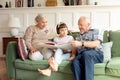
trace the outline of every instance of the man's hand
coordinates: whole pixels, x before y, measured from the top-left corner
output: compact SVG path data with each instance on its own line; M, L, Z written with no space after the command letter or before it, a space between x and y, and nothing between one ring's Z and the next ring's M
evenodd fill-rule
M71 41L70 44L74 47L81 47L82 46L82 42L78 41Z

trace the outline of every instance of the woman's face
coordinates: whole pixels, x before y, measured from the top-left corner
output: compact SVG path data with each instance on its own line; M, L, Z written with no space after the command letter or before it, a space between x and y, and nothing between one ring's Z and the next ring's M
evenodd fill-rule
M68 33L68 28L62 28L60 29L59 30L59 36L62 37L66 36Z
M44 29L42 28L46 27L47 23L47 19L45 18L44 18L40 20L37 25L38 25L39 28Z

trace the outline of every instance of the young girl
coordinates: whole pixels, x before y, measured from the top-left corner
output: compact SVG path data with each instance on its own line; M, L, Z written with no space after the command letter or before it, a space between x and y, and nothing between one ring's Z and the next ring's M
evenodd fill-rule
M51 71L58 71L58 67L60 63L64 60L70 60L70 61L74 59L76 54L76 50L74 48L69 50L63 50L59 48L55 51L54 57L51 57L48 61L48 62L50 66L49 68L44 70L38 69L39 73L40 73L46 76L50 76L51 75ZM74 40L75 39L71 36L66 34L68 34L68 28L66 24L65 23L61 23L57 25L56 29L58 36L54 38L54 42L57 44L61 43L59 44L63 43L62 44L66 43L70 43L69 42Z

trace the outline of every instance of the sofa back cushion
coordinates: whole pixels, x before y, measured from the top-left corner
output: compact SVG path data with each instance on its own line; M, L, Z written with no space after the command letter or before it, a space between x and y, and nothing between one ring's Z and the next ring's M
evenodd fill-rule
M105 30L107 31L104 31L103 38L103 43L109 42L109 37L108 39L109 35L109 31Z
M76 38L79 34L79 32L68 32L68 35L74 36L73 37L75 40Z
M112 54L110 55L113 57L120 57L120 30L116 30L118 31L109 31L109 40L113 42L113 45L111 51Z

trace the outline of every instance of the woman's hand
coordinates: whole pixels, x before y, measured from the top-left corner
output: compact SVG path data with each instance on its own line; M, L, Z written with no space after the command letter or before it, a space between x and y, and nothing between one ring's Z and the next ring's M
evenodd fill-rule
M37 49L33 48L30 49L30 54L31 54L37 51Z

